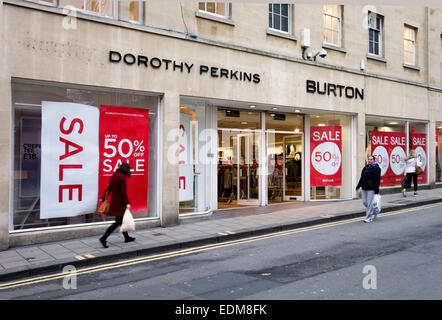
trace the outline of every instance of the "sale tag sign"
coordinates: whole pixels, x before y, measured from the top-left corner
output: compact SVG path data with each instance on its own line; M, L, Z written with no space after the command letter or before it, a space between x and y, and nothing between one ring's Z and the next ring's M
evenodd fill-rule
M405 163L403 159L406 157L406 134L403 132L385 132L371 131L371 147L372 153L375 157L377 162L381 169L381 186L391 186L400 185L403 178L405 167Z
M423 169L423 173L418 176L418 183L427 183L427 158L426 154L427 146L427 136L428 135L424 134L413 133L411 136L412 140L412 149L416 151L417 155L419 161L422 166L420 167Z
M98 165L98 134L99 112L96 107L81 104L61 102L52 102L42 101L41 160L40 209L40 219L64 217L72 217L95 212L97 207Z
M100 143L99 151L100 155L99 168L99 196L102 197L109 183L110 178L113 174L123 162L129 163L131 167L131 175L127 182L127 192L132 211L148 210L148 171L149 149L149 121L148 121L149 109L144 109L101 105L100 108L100 129L99 131Z
M310 141L311 155L311 178L310 176L311 186L340 186L342 182L342 131L341 126L318 126L314 127L311 127Z

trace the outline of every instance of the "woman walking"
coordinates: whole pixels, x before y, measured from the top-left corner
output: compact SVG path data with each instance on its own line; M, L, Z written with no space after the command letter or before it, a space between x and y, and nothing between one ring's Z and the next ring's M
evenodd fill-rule
M131 166L127 163L122 163L110 179L109 188L108 192L111 193L111 198L109 211L108 215L115 216L115 222L108 228L104 234L99 240L104 248L108 248L107 243L107 239L110 234L118 227L122 224L122 222L125 210L130 208L130 206L127 194L127 178L130 177L130 172ZM127 232L122 232L126 242L130 242L135 240L135 238L129 236ZM103 196L103 201L105 200L105 196Z
M362 195L363 203L366 208L366 217L364 222L368 223L373 221L376 217L376 214L374 214L372 205L373 199L375 194L379 194L380 179L381 175L381 170L378 164L377 164L373 155L370 155L367 160L367 163L363 169L361 175L359 182L356 188L357 192L362 186Z
M403 159L406 165L405 172L406 177L404 183L402 193L404 198L405 196L406 198L406 189L411 186L411 180L413 180L414 190L414 196L418 195L417 194L418 183L417 180L416 166L420 166L420 162L418 159L417 154L415 150L411 150L408 156L409 157L407 157Z

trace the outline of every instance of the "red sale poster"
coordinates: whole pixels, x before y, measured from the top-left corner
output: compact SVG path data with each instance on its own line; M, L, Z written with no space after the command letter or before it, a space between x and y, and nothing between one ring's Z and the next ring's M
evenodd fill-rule
M427 183L427 158L426 154L427 148L427 135L425 134L412 133L411 137L412 141L412 149L416 151L419 160L422 165L421 169L422 168L424 172L418 176L418 183Z
M341 126L317 126L315 127L311 127L310 141L311 155L311 161L310 174L311 186L340 186L342 183L342 131Z
M406 156L406 134L402 132L383 132L371 131L371 145L372 155L374 155L381 169L381 186L391 186L400 185L402 180L404 177L405 163L403 160Z
M128 197L131 207L131 211L147 210L148 206L147 198L148 194L148 172L149 138L149 125L148 118L149 110L143 109L101 105L100 110L99 151L100 155L99 170L99 198L103 195L105 190L109 183L109 179L123 162L129 163L131 167L131 175L127 182L127 189Z

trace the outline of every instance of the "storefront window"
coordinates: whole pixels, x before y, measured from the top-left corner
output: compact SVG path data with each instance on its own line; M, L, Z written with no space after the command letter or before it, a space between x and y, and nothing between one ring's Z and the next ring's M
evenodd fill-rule
M365 160L370 155L374 155L381 169L381 186L400 186L403 178L406 163L402 160L407 156L407 122L402 120L378 118L372 118L366 117L366 149Z
M209 173L211 158L208 156L215 153L210 151L210 143L212 131L207 129L206 123L209 123L210 112L204 103L198 103L190 101L182 101L180 108L180 118L179 141L180 145L179 156L179 210L180 214L205 212L209 210L209 189L210 177Z
M158 97L129 93L119 91L50 83L38 84L24 82L12 82L12 91L14 134L14 177L12 230L80 224L112 220L114 218L97 214L98 200L103 195L98 192L98 186L104 189L116 167L123 162L129 162L133 169L132 175L128 180L128 190L140 177L144 177L145 193L141 194L137 192L128 194L131 205L140 199L145 204L139 206L134 204L132 212L135 218L158 217L157 189L158 177ZM103 140L98 129L104 127L100 112L106 107L129 111L134 110L148 115L142 122L141 129L145 134L143 139L132 139L123 132L132 129L119 129L117 137L106 136ZM56 176L56 182L80 178L84 175L92 175L90 193L78 185L75 190L72 185L52 185L47 175L42 175L44 168L52 168L49 158L45 152L45 166L42 165L42 151L61 147L62 152L55 158L60 160L59 165L54 165L50 175ZM75 105L81 107L97 116L97 123L90 126L80 120L69 115ZM86 134L87 131L91 138L87 148L71 139L69 134ZM62 209L52 208L47 202L48 192L52 188L58 190L53 196L56 202L67 205ZM61 130L66 134L55 137L55 144L49 144L46 133L49 127ZM82 210L80 214L72 214L78 209L71 201L77 199L82 202L91 201L92 206ZM88 164L79 164L74 161L76 156L89 151L90 148L95 156L87 158ZM66 112L59 123L51 124L49 115L61 111ZM98 171L99 166L103 172L106 185L102 183ZM48 110L42 119L42 105ZM105 139L104 152L98 152ZM90 162L97 173L88 170ZM97 198L90 199L92 194L96 194ZM105 152L109 157L103 158Z
M442 151L442 139L441 141L442 133L442 123L436 123L436 182L442 182L441 168L442 158L441 149Z
M428 148L427 123L421 122L409 122L409 139L408 144L409 150L415 150L418 157L422 165L423 173L418 176L418 184L423 184L428 183Z
M310 174L311 200L338 199L352 198L352 166L351 159L352 151L351 126L352 117L344 115L310 115Z

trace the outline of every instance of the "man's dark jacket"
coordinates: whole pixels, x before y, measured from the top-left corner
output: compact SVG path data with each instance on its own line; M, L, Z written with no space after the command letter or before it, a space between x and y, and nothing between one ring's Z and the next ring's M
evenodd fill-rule
M371 164L373 165L368 165L368 164L363 168L359 182L356 188L358 190L361 186L363 190L374 190L375 194L379 194L379 190L381 174L381 170L378 164L376 163Z

